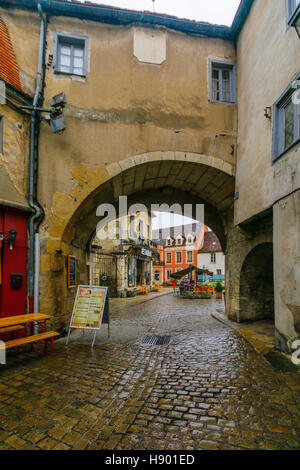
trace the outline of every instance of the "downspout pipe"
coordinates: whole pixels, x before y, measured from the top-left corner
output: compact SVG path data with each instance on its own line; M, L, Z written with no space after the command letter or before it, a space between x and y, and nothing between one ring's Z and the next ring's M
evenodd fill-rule
M33 209L34 213L29 222L29 312L31 313L38 308L37 301L34 302L34 294L37 294L35 287L37 275L39 279L39 266L35 277L35 250L36 242L39 246L39 238L35 239L35 224L43 214L40 205L36 202L35 195L35 135L37 119L39 119L39 114L35 107L37 107L41 89L43 60L44 55L46 23L40 3L38 3L38 11L41 17L40 35L38 61L38 66L36 82L36 87L33 102L33 110L31 111L30 126L30 141L29 164L29 206ZM37 252L37 258L39 258L39 254Z

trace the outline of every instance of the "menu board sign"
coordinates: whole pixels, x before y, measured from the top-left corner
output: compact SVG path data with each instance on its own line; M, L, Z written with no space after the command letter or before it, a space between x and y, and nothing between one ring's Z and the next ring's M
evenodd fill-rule
M102 320L107 294L108 287L92 286L84 286L80 285L78 287L70 325L71 328L101 329Z

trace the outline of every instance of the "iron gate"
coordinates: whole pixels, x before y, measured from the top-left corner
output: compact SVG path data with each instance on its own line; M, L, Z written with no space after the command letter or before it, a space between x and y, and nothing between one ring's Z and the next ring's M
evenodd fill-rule
M108 285L109 289L109 297L117 297L117 257L111 254L107 254L97 253L95 256L94 262L93 277L94 277L93 281L94 285ZM101 278L101 274L107 276L109 280L109 286L106 280L103 281Z

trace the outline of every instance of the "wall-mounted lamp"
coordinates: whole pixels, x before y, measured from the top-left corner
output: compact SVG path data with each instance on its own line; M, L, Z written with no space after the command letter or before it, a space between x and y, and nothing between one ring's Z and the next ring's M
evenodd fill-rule
M30 106L24 105L20 106L21 109L26 109L38 111L41 113L46 113L42 119L47 122L50 126L53 133L62 134L66 128L66 124L63 117L63 109L65 108L67 101L65 93L62 92L57 95L53 96L51 102L51 106L49 109Z
M10 244L10 250L13 250L13 245L16 239L17 233L15 229L11 229L8 233L10 234L5 238L3 236L2 240L6 243Z
M294 14L292 16L289 21L289 26L294 27L300 39L300 2L299 4L295 10Z
M271 107L266 107L264 110L264 115L267 119L271 119Z

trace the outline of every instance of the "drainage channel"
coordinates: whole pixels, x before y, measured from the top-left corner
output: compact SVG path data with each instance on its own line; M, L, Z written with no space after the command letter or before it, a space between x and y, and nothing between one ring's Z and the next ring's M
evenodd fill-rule
M169 344L171 340L171 336L166 336L150 335L146 335L140 342L140 344L145 345L154 346L161 345L165 345Z

